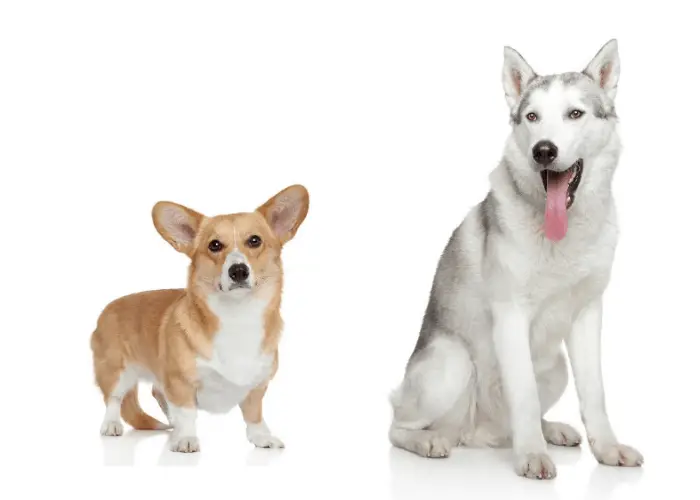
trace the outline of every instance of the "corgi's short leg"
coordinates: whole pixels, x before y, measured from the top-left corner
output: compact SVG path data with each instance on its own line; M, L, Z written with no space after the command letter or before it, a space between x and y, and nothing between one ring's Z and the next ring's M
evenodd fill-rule
M152 389L152 394L158 403L162 411L168 420L171 427L173 426L173 423L165 396L160 388L154 385Z
M262 415L262 403L267 387L267 383L252 390L240 405L241 410L246 426L246 434L249 441L257 447L264 448L284 448L284 443L278 438L273 435L269 429Z
M170 448L173 452L191 453L200 451L200 446L196 431L197 408L196 403L196 388L180 377L175 377L166 381L164 388L166 407L168 411L168 417L173 427L173 432L171 437Z
M128 369L116 370L105 370L98 371L97 378L98 384L103 392L106 408L101 428L101 434L105 436L119 436L123 434L123 427L120 416L121 405L124 397L138 382L138 377L134 372Z

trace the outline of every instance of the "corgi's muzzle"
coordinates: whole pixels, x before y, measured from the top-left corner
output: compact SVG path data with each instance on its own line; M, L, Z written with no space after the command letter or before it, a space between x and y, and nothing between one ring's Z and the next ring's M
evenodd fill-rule
M219 287L222 292L226 292L243 289L252 289L252 273L245 256L238 252L232 252L227 258L223 269Z

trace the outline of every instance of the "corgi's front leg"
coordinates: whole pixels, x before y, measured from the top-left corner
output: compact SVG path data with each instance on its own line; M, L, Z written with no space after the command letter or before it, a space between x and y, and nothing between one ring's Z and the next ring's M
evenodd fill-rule
M246 434L249 441L257 447L262 448L284 448L284 443L278 438L273 435L267 426L262 414L262 403L267 387L267 382L262 385L252 390L240 405L241 410L246 426Z
M196 396L196 388L181 378L176 378L165 383L165 395L169 412L168 416L173 426L172 434L170 444L171 451L176 452L189 453L201 451L196 431L196 419L197 415Z

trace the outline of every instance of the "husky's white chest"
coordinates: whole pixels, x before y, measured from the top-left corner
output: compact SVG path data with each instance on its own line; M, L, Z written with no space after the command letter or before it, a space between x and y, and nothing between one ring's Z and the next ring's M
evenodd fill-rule
M612 259L612 254L609 247L603 244L598 245L588 242L578 241L577 245L541 252L537 259L533 259L529 274L524 282L528 300L532 308L531 341L531 349L536 371L539 359L545 370L556 361L560 351L561 342L569 335L573 324L582 308L603 293L608 282Z
M251 300L240 303L227 304L215 299L210 302L211 310L219 317L220 327L214 338L211 359L198 358L197 365L200 387L197 394L197 403L200 408L215 413L227 412L242 401L250 391L268 378L271 372L274 356L263 352L262 347L265 333L264 314L267 302Z

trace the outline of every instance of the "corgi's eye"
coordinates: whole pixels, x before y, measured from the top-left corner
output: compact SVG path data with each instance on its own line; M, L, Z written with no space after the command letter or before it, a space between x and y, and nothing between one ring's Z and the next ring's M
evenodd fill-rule
M536 113L532 112L531 112L527 114L526 117L528 121L533 122L537 121L538 117Z
M223 244L218 240L213 240L209 243L208 247L210 251L215 253L221 251L223 248Z
M570 112L569 117L570 118L575 120L578 119L583 116L584 112L580 110L576 109L575 109Z
M259 247L262 243L262 239L258 236L256 235L252 235L247 241L248 246L252 247L250 248L255 248Z

